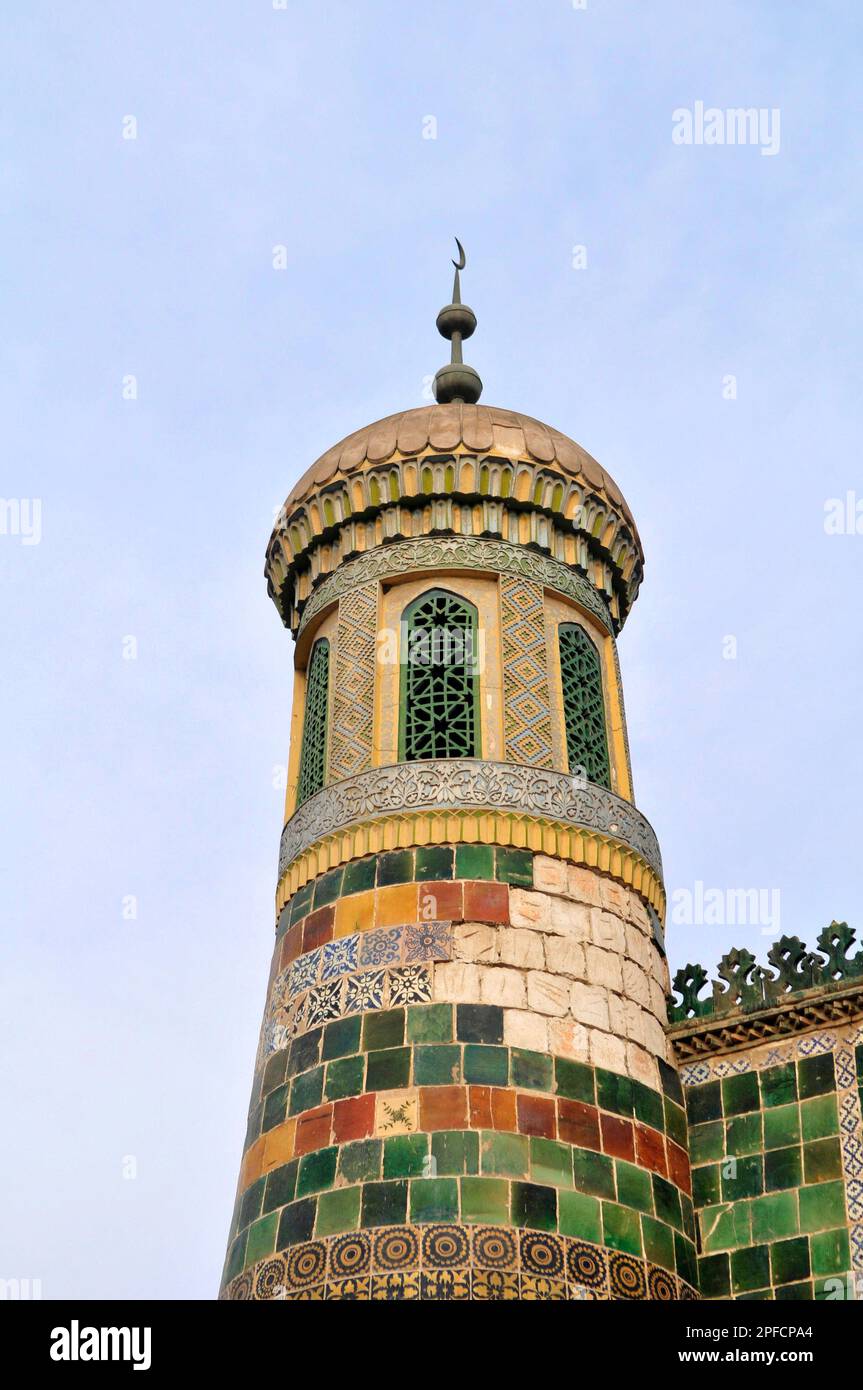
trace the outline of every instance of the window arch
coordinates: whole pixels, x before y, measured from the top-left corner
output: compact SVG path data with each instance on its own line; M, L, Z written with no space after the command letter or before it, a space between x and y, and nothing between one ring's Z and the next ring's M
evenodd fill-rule
M297 806L324 786L327 733L328 692L329 680L329 641L320 638L313 647L308 665L305 698L305 708L297 796Z
M477 647L477 610L471 603L448 591L435 588L417 597L402 614L402 666L399 752L402 760L468 757L479 756L479 667Z
M583 768L588 779L610 789L610 772L600 660L596 647L582 627L572 622L559 627L559 646L567 749L569 769Z

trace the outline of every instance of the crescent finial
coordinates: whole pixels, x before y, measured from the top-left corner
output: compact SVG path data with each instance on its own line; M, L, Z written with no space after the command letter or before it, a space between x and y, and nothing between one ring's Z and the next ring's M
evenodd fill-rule
M457 270L465 268L466 260L464 249L458 238L455 238L457 247L458 247L460 259L457 261L453 260L453 264Z

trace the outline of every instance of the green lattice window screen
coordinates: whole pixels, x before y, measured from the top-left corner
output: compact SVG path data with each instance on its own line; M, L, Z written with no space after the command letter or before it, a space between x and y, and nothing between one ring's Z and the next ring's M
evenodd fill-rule
M431 590L413 602L402 618L402 667L400 727L400 757L407 761L478 756L479 736L479 715L477 629L476 609L471 604L443 590Z
M602 680L599 656L593 643L581 627L575 624L563 624L559 630L560 656L569 769L583 768L589 780L610 788L610 774Z
M297 797L297 806L324 786L326 749L329 672L329 642L322 638L314 646L308 667L306 689L305 713L301 749Z

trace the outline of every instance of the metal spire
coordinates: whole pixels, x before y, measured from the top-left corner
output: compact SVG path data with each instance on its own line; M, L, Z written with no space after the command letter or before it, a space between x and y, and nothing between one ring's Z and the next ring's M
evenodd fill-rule
M456 238L460 258L452 262L455 268L452 302L440 310L435 323L441 335L451 341L451 359L449 364L439 369L434 378L433 388L436 401L440 404L459 401L473 404L478 401L482 391L482 382L475 369L463 363L462 342L473 334L477 325L476 317L472 309L461 302L460 283L460 272L466 265L466 256L460 241Z

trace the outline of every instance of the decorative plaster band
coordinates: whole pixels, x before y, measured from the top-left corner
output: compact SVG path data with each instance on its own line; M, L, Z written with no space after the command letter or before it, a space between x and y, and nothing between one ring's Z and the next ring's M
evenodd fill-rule
M342 565L319 584L306 603L297 631L297 638L322 609L353 589L371 582L405 573L415 575L423 570L438 572L442 569L476 569L523 577L553 589L582 606L613 636L614 628L608 606L600 594L585 577L564 563L523 546L490 538L442 537L400 541L380 547Z
M610 837L643 858L659 879L662 874L661 856L655 833L646 818L630 803L610 791L591 783L580 785L573 777L550 770L477 759L451 759L409 762L371 769L323 788L303 804L285 825L280 842L279 871L280 879L295 859L314 843L359 822L383 816L435 810L509 812L551 820Z

